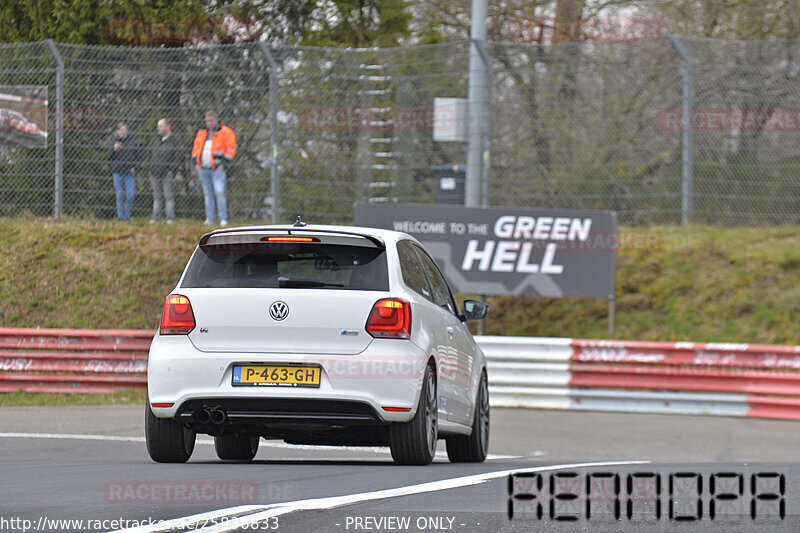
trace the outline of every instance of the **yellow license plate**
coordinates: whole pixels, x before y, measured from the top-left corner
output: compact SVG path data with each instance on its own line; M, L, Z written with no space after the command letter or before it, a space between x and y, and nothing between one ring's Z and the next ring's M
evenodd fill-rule
M276 366L249 365L245 366L233 366L232 386L274 386L297 387L320 387L321 367L303 366Z

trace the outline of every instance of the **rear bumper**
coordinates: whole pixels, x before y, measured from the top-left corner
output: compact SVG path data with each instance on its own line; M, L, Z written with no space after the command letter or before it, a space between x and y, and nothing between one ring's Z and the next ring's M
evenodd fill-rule
M230 403L230 423L268 422L283 423L292 418L336 425L344 421L368 423L405 422L414 416L427 357L425 352L409 341L376 338L362 353L354 355L302 354L216 353L198 351L186 336L156 336L151 346L148 363L148 396L151 403L172 403L171 407L152 408L156 417L185 419L187 412L199 402L209 405ZM275 363L317 365L321 368L320 388L292 387L254 387L232 386L233 367L238 364L271 364ZM384 407L407 408L410 411L385 411Z
M338 426L381 423L382 421L377 412L368 404L361 402L335 400L267 398L219 398L198 398L185 401L177 408L176 419L189 424L197 423L196 413L201 409L221 409L226 415L226 419L233 424L277 425L283 426L323 424Z

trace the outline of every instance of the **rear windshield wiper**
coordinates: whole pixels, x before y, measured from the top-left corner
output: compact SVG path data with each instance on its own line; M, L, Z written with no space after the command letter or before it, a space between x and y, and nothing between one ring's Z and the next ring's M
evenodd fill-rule
M332 287L343 287L345 285L328 283L316 280L302 279L291 279L284 277L278 277L278 284L280 288L309 288Z

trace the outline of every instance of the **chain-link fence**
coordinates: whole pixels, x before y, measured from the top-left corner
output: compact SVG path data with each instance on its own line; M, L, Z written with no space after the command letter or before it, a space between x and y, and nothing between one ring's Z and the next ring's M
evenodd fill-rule
M683 39L684 43L694 62L694 107L695 111L693 152L694 175L694 216L700 220L742 224L799 222L800 218L800 41L766 42L724 42L702 39Z
M393 49L335 49L248 44L169 48L144 48L48 44L0 45L0 216L59 214L108 218L116 217L115 192L106 156L117 122L125 122L142 151L132 216L150 217L153 198L147 174L148 146L157 135L156 120L167 117L184 150L175 182L176 216L200 219L204 214L202 191L190 155L192 142L207 109L215 109L237 135L238 154L228 169L227 192L230 220L271 222L275 206L282 222L300 213L313 222L351 222L354 201L436 203L439 183L431 167L466 163L465 143L433 141L434 97L468 97L470 41ZM626 224L679 223L684 220L728 224L797 223L800 217L800 47L798 42L728 42L673 37L639 42L523 43L487 43L484 58L491 63L489 180L484 204L493 206L613 209ZM2 110L35 113L35 98L19 98L19 87L47 89L46 148L27 145L9 134Z

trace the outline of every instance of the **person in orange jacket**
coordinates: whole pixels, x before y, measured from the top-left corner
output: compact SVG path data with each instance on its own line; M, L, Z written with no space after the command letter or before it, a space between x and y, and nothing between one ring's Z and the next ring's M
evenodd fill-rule
M215 217L215 200L221 228L227 225L227 206L225 192L225 184L226 176L225 165L236 156L236 139L234 131L229 127L222 124L216 111L210 110L205 113L205 128L200 128L193 142L192 157L195 163L204 194L205 208L205 224L212 225Z

